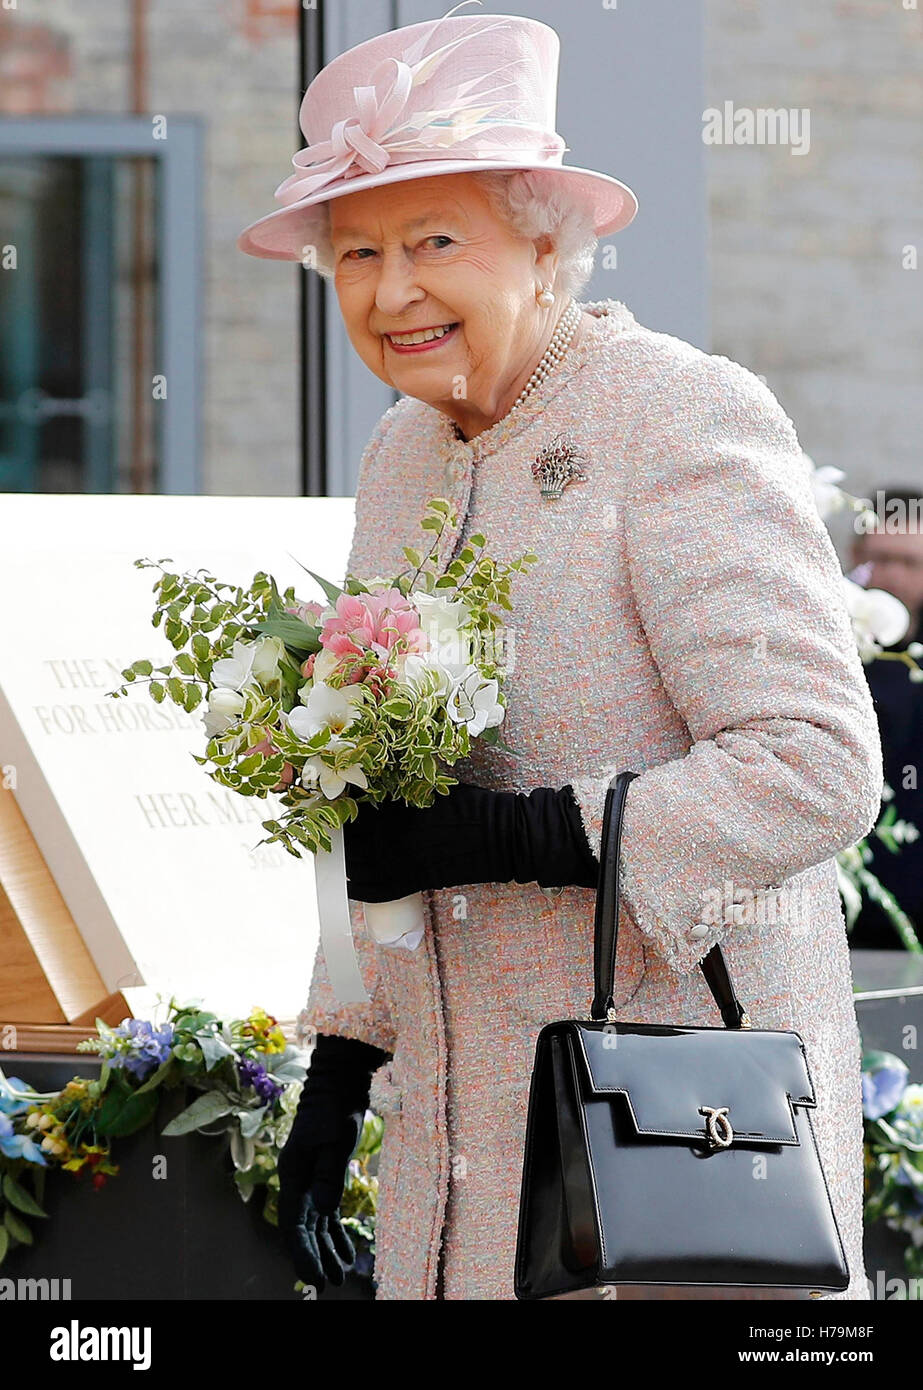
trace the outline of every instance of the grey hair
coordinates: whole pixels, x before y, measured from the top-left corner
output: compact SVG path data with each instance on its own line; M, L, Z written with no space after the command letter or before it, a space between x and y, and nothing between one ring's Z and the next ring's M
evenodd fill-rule
M588 282L593 272L597 241L591 213L569 195L562 181L544 176L542 171L514 170L482 170L470 175L480 183L494 213L507 223L514 234L529 239L549 236L559 258L553 290L564 297L576 298ZM315 247L316 269L324 278L333 279L335 259L330 239L329 202L310 210L312 220L306 224L305 242Z

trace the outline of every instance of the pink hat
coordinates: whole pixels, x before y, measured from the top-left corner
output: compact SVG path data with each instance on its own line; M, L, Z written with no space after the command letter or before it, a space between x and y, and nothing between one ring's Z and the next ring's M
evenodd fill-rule
M311 82L301 103L299 123L309 144L292 157L296 172L279 184L274 196L285 205L249 225L237 238L238 249L260 258L300 260L311 240L308 208L346 194L394 182L448 173L508 169L545 171L592 213L596 235L610 234L630 224L638 208L633 190L609 175L562 164L565 143L555 130L556 93L560 42L556 31L539 21L515 16L452 16L457 5L440 19L392 30L356 46L331 61Z

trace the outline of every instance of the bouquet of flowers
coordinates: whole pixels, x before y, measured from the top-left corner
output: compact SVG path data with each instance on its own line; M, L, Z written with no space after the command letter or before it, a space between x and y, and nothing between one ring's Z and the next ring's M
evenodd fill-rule
M204 704L205 754L193 755L215 781L249 797L278 794L285 813L262 822L266 843L279 842L296 857L306 850L316 856L321 933L333 985L345 1002L367 1000L352 952L343 872L342 825L357 815L359 799L377 803L391 796L423 808L458 782L444 770L466 756L475 737L508 749L497 733L505 714L502 610L511 610L510 579L540 558L530 550L506 566L489 557L484 535L474 534L440 576L432 563L445 526L458 520L447 499L435 497L426 506L420 529L435 534L428 553L404 546L408 567L395 576L364 579L348 573L342 588L306 569L329 602L299 601L290 587L281 596L273 576L259 572L247 589L220 581L204 570L174 574L163 567L168 561L135 560L135 566L159 568L153 626L161 627L176 653L168 666L141 659L121 671L126 684L107 694L126 695L128 683L145 682L154 702L170 699L189 712ZM366 920L380 941L414 946L422 933L422 904L417 893L396 905L376 904Z
M868 1222L883 1220L891 1229L908 1234L911 1238L905 1250L905 1261L909 1273L914 1276L923 1275L923 1085L911 1083L908 1065L896 1055L882 1051L870 1051L862 1057L862 1092L865 1136L865 1215Z

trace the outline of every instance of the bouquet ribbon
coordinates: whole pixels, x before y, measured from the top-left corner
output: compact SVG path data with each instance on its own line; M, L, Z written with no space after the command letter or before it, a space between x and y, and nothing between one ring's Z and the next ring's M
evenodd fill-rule
M346 887L345 852L342 826L330 831L331 851L318 850L315 855L315 880L321 945L323 950L330 984L339 1003L365 1003L371 1000L365 988L354 943ZM377 945L388 950L417 950L425 933L422 895L418 892L392 902L363 904L368 937Z
M331 987L338 1001L344 1003L366 1003L371 1001L364 985L354 944L346 887L345 854L342 826L330 832L331 850L318 849L315 855L315 881L320 939Z

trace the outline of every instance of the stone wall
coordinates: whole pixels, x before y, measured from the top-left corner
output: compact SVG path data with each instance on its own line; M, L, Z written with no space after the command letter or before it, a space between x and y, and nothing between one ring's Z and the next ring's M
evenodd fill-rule
M706 161L711 216L712 350L740 361L766 378L795 422L806 450L819 463L843 467L851 490L865 493L890 481L923 484L919 442L923 434L923 341L919 271L908 267L923 242L923 16L912 0L833 0L814 6L787 0L706 0L707 106L809 112L809 143L803 155L784 145L710 145ZM297 66L293 0L229 0L209 5L178 0L151 0L147 8L149 112L197 114L205 124L204 194L206 246L203 472L206 493L298 493L297 358L298 267L241 256L233 241L244 224L275 208L274 189L290 171L295 138ZM33 0L2 16L5 34L28 25L29 41L0 59L5 111L124 112L133 110L130 7L126 0Z

